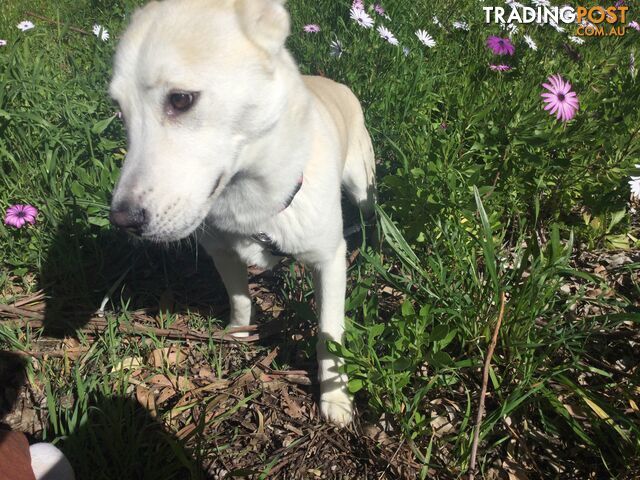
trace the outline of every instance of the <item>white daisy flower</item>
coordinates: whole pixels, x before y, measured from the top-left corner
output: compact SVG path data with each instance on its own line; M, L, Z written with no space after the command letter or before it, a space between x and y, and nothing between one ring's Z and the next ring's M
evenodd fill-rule
M510 37L511 36L515 34L519 31L517 24L513 23L501 23L500 26L502 29L507 31Z
M335 57L340 58L345 51L341 42L337 39L334 40L330 42L330 55Z
M432 23L436 25L437 26L442 27L442 23L440 21L437 16L434 15L432 19Z
M5 46L7 45L7 41L3 39L0 39L0 46Z
M25 31L29 30L35 27L35 25L30 21L26 20L21 22L17 25L17 28L24 32Z
M378 26L377 30L381 38L382 38L388 42L393 45L398 45L399 43L397 39L387 28L383 26Z
M565 29L557 24L553 19L549 19L549 25L551 25L557 32L562 33L566 30Z
M453 27L457 29L462 30L469 31L469 26L467 22L463 21L456 21L454 22L453 23Z
M629 181L628 182L630 186L631 190L631 199L634 200L640 200L640 176L631 176ZM639 164L635 165L636 168L640 168Z
M94 24L92 30L93 34L104 42L107 41L110 37L108 30L103 27L104 26L98 24Z
M374 24L373 18L363 10L358 9L354 8L351 8L350 13L350 18L357 22L361 26L365 28L372 28Z
M523 4L515 0L505 0L505 3L510 6L511 6L512 10L514 8L523 8L524 6Z
M425 31L420 29L415 32L415 34L420 42L426 46L430 48L436 47L436 43L432 36Z
M587 20L586 19L582 19L580 23L580 25L584 28L595 28L595 25Z
M410 51L410 49L408 47L404 46L402 48L403 53L405 57L409 55Z
M585 40L577 36L569 36L568 39L572 42L579 45L584 44Z
M524 35L523 37L525 41L530 48L535 51L537 50L537 45L533 39L528 35Z
M537 7L540 6L550 6L551 4L549 0L532 0L532 2L531 3Z

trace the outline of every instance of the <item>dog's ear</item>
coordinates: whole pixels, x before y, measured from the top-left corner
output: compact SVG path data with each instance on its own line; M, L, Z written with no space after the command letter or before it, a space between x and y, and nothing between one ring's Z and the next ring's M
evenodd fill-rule
M236 9L244 32L251 40L271 54L276 54L281 50L290 31L290 18L288 13L284 7L284 0L237 0L236 5Z

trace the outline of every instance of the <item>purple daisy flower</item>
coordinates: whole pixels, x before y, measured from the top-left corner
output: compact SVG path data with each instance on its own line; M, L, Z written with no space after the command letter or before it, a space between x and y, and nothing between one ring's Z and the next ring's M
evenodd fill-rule
M16 204L7 209L4 221L5 225L10 225L16 228L22 228L27 223L34 224L39 211L34 206L28 205Z
M502 72L511 70L512 68L511 66L504 64L490 64L489 66L492 71Z
M631 21L628 25L628 27L634 28L635 30L640 31L640 24L637 22L639 21Z
M357 10L364 10L364 4L362 0L354 0L352 3L352 8L356 9Z
M382 16L385 16L386 11L385 10L380 4L375 4L374 7L374 11L378 14Z
M303 27L304 32L309 33L316 33L320 31L320 26L316 24L308 24Z
M572 87L570 83L565 81L559 74L548 77L548 82L541 85L549 92L543 92L541 95L547 105L543 108L553 115L555 112L557 119L565 122L571 120L575 115L579 107L579 101L576 93L571 91Z
M486 46L492 50L494 54L501 55L513 55L515 51L515 47L508 38L503 38L493 35L487 37Z

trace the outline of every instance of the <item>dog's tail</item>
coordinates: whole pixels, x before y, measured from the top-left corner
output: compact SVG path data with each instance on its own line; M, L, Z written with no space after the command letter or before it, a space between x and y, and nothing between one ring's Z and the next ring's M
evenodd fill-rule
M343 187L354 204L358 206L365 218L371 218L375 213L376 190L375 175L375 158L372 143L368 132L365 126L363 114L361 112L356 127L350 134L348 149L342 179Z

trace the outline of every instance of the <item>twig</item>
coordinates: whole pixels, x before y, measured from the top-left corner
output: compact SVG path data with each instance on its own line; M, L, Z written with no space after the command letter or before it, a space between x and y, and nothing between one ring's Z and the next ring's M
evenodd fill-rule
M499 330L503 319L505 302L505 295L502 291L500 299L500 309L498 318L487 354L485 360L483 368L482 388L481 390L475 428L474 433L468 472L468 480L473 480L475 476L477 451L478 445L480 428L484 414L484 407L487 389L490 364L497 342Z
M165 329L132 323L133 324L118 323L117 330L123 333L136 335L145 334L150 334L171 339L199 341L206 342L210 340L219 341L240 342L245 343L260 340L260 335L255 333L246 337L235 337L232 333L245 332L253 332L257 330L257 326L235 327L207 333L170 328ZM38 313L5 305L0 303L0 312L4 311L8 313L27 318L22 320L3 320L2 324L22 328L26 327L39 328L44 327L44 316ZM91 335L97 330L105 330L110 323L107 319L99 317L93 317L83 327L75 329Z
M87 347L79 347L69 350L64 349L48 350L13 350L9 351L5 350L0 351L1 352L6 352L24 357L32 357L36 358L51 357L63 357L76 354L86 353L90 349Z
M45 316L40 313L35 312L25 309L3 304L0 304L0 312L5 312L11 314L34 319L39 320L43 320Z
M392 464L396 456L400 450L405 440L404 437L399 444L397 448L388 462L385 468L381 473L378 478L378 480L381 480L384 476L389 468Z
M13 306L16 307L21 307L29 304L43 299L46 297L45 293L41 290L40 290L33 295L14 302Z
M53 19L46 17L30 11L26 11L25 14L26 16L30 16L46 22L54 24L59 26L66 27L70 30L90 37L91 33L85 30L75 27L66 25Z

